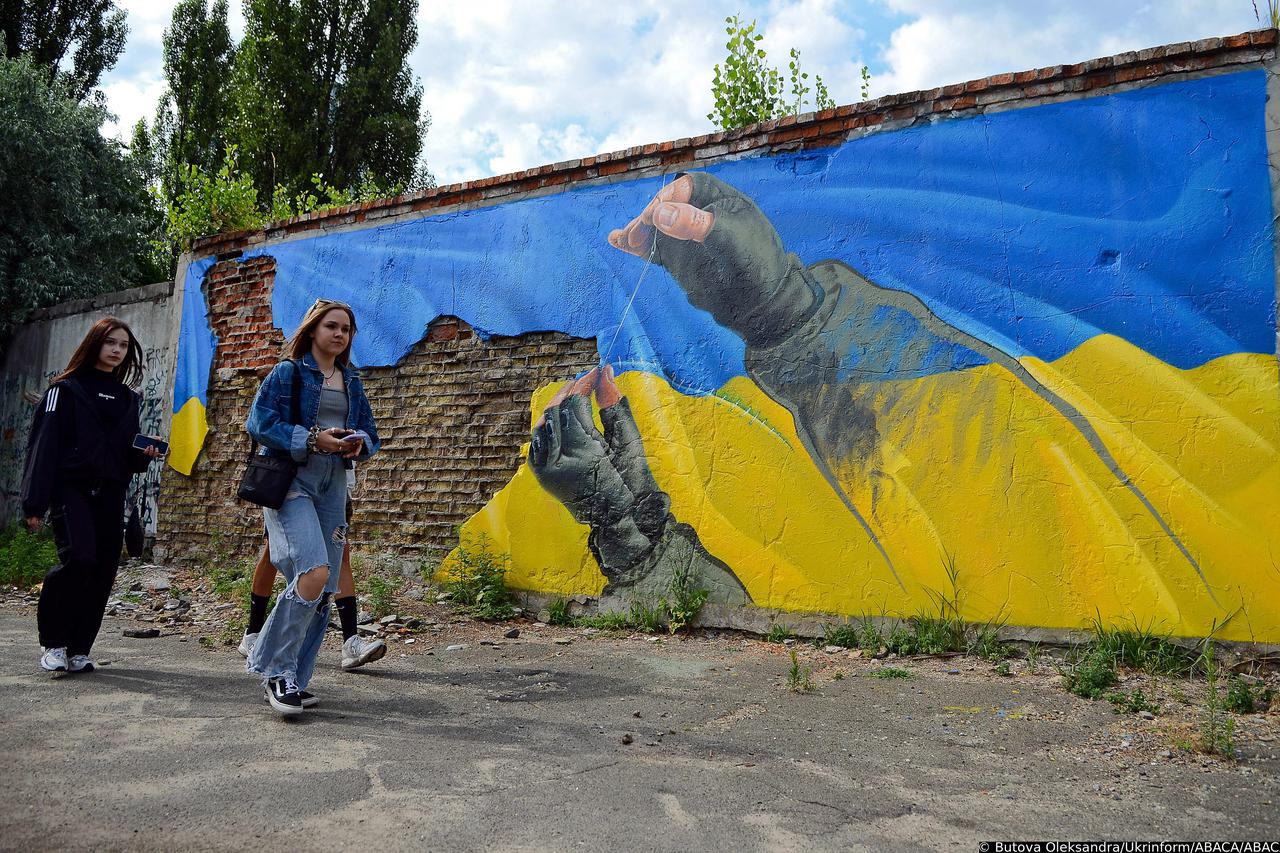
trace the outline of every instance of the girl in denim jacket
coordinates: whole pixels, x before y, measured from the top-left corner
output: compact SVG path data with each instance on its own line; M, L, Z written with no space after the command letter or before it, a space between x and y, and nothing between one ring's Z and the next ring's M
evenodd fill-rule
M336 591L346 534L346 469L352 459L363 461L377 451L379 443L372 413L358 376L349 360L357 322L349 305L322 299L313 304L285 349L290 360L277 365L259 387L245 428L270 455L290 455L301 467L281 509L264 508L271 560L287 581L246 662L247 671L262 675L267 702L282 715L295 715L318 701L306 690L328 624L330 596ZM289 423L293 382L300 382L300 423Z

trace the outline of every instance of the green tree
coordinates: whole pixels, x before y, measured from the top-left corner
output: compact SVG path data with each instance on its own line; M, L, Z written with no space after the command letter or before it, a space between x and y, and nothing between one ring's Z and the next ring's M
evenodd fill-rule
M262 200L272 196L279 184L291 195L307 191L317 173L337 189L350 190L369 184L417 187L430 185L430 176L418 161L428 122L422 111L422 90L408 69L407 58L417 41L416 0L245 0L246 31L233 62L231 140L237 146Z
M809 74L801 69L799 50L791 48L787 75L768 64L767 52L759 45L764 36L757 32L755 20L746 25L735 15L725 19L727 39L725 61L714 66L712 89L714 108L706 117L722 130L728 130L805 111L812 91L812 109L819 110L836 106L821 76L814 75L813 86L809 86ZM868 74L865 65L862 70L864 99Z
M0 29L4 32L5 56L11 59L22 55L64 77L67 93L82 101L97 85L102 75L114 66L123 50L128 31L123 10L117 8L113 0L0 0Z
M179 178L187 165L211 171L219 166L227 140L225 129L229 118L231 67L234 51L229 29L227 0L214 0L211 6L204 0L181 0L175 7L163 41L163 61L167 87L161 98L150 134L160 192L165 201L174 199L180 191Z
M28 57L0 60L0 342L36 308L158 280L168 272L156 266L151 240L160 234L158 215L146 196L144 165L117 141L104 139L98 130L105 117L105 107L95 100L79 102L75 82L51 73Z

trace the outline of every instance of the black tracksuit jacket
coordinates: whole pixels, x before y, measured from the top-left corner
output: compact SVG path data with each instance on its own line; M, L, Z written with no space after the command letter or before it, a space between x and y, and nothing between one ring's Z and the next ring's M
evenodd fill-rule
M139 432L139 395L120 383L118 389L129 395L127 408L114 424L107 425L94 409L85 387L74 376L50 386L38 404L29 439L21 496L24 517L41 517L49 510L59 486L91 491L103 486L127 484L134 474L145 471L151 459L132 446L133 437Z

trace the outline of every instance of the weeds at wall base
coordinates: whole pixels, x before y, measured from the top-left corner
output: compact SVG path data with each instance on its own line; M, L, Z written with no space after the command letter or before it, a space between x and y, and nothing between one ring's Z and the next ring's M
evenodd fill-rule
M51 533L47 527L31 534L23 525L15 524L0 531L0 584L17 586L24 589L40 582L46 573L57 564L56 547Z
M814 685L812 679L812 668L800 664L794 649L789 652L790 660L790 666L787 677L787 685L789 690L794 693L808 693L814 691Z
M483 620L498 620L510 618L515 612L505 580L510 567L510 556L492 550L487 536L481 534L473 538L461 538L457 551L457 559L445 579L444 589L464 613Z

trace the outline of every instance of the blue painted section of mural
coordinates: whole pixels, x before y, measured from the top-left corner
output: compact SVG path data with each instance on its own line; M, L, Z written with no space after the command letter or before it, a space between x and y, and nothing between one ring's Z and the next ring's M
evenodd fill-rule
M173 413L179 412L188 401L194 398L207 408L207 391L213 355L217 345L217 338L209 325L207 304L202 290L203 278L214 262L214 258L204 258L189 264L184 284L180 333L180 343L175 371L175 382L173 400Z
M1263 122L1265 72L1251 71L870 136L832 149L723 163L707 169L755 200L786 243L806 264L830 257L847 262L877 284L913 293L946 321L1014 355L1054 360L1101 332L1123 337L1176 367L1190 368L1231 352L1274 352L1275 306L1272 215ZM351 302L361 322L354 355L360 365L394 365L439 315L457 315L488 336L549 330L598 339L602 354L618 368L657 371L685 393L708 393L743 371L743 342L693 306L665 271L609 247L606 234L629 221L665 182L657 178L567 191L552 196L289 242L246 252L277 258L273 313L280 328L290 331L317 295ZM189 396L203 396L209 368L207 320L185 309L175 409ZM969 350L953 346L930 357L921 373L959 369L984 362ZM188 270L188 295L196 293L210 262L205 259ZM643 280L632 310L618 323L641 274Z

